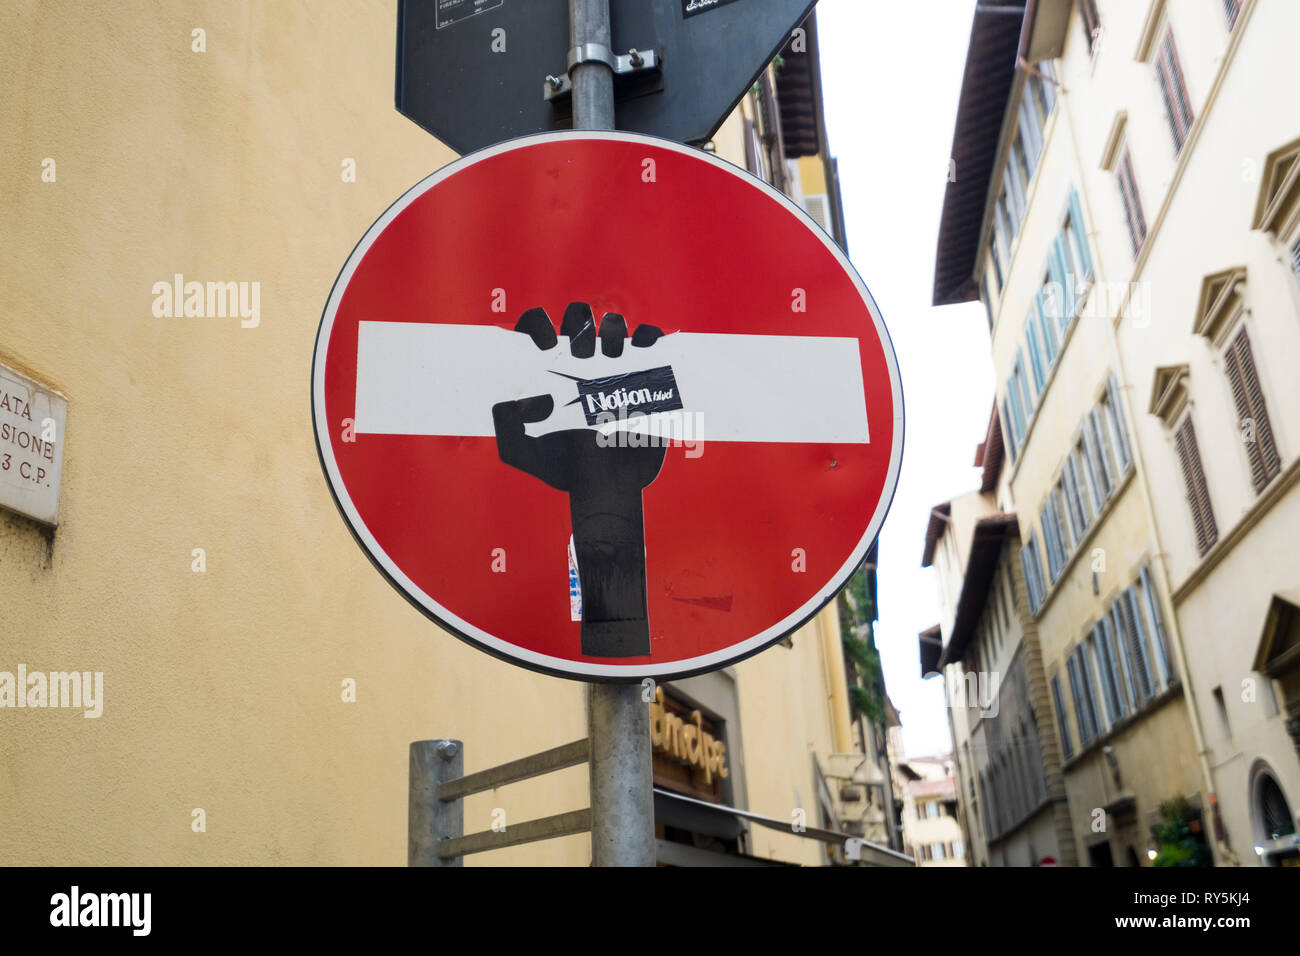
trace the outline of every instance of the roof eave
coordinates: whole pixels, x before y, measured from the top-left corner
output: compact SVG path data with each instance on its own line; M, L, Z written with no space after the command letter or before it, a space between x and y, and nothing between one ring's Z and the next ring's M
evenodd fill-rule
M973 530L970 550L951 634L940 662L941 668L962 659L987 602L989 586L1003 547L1007 540L1019 536L1017 517L1014 513L998 513L979 520Z
M1028 0L1018 50L1018 58L1029 63L1058 58L1063 52L1074 0Z
M950 154L957 174L949 178L945 192L936 253L932 303L937 306L973 301L979 297L976 263L988 207L990 189L1015 78L1018 53L1024 18L1024 0L1000 0L997 5L980 3L975 10Z

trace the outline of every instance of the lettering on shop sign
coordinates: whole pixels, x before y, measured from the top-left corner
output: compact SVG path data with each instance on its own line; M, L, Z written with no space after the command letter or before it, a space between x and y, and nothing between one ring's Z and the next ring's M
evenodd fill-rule
M0 364L0 506L48 525L57 525L67 401L62 395L5 366Z
M691 711L685 720L665 707L663 689L657 687L654 700L650 705L651 738L654 751L675 762L701 772L706 785L711 785L714 776L724 779L728 776L725 745L704 729L702 712L697 709Z

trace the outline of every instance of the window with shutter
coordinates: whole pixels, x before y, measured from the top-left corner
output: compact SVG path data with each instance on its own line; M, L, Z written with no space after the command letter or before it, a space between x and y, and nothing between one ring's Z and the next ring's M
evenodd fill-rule
M1035 392L1040 394L1045 386L1047 375L1047 366L1044 360L1036 316L1032 308L1026 320L1024 332L1029 353L1030 369Z
M1022 146L1019 140L1015 140L1009 151L1005 177L1009 186L1009 195L1011 203L1011 210L1018 220L1023 220L1026 209L1026 200L1028 184L1030 177Z
M1121 600L1126 609L1127 617L1131 619L1136 643L1136 648L1141 668L1139 680L1143 679L1150 686L1152 696L1164 686L1157 682L1152 663L1152 636L1149 620L1144 616L1138 591L1138 584L1133 584L1121 594Z
M1092 486L1083 443L1082 436L1071 454L1070 459L1082 509L1087 525L1091 526L1100 508L1095 490Z
M1103 630L1118 666L1117 678L1120 682L1121 688L1122 706L1126 713L1137 710L1139 701L1133 672L1125 645L1124 630L1120 618L1117 604L1113 603L1102 620Z
M1054 490L1050 494L1042 512L1041 517L1047 551L1050 580L1054 584L1059 577L1065 564L1066 548Z
M1037 538L1036 533L1031 533L1029 540L1021 549L1020 556L1026 583L1027 598L1031 612L1036 614L1045 596L1045 588L1042 577L1041 562L1038 552Z
M1047 368L1054 366L1059 350L1059 343L1057 323L1048 315L1052 307L1046 285L1038 291L1031 308L1033 317L1042 333L1042 340L1044 345Z
M1019 390L1025 411L1026 421L1032 419L1036 398L1036 393L1032 391L1024 368L1023 349L1017 348L1017 356L1013 370L1013 380Z
M1136 700L1139 704L1153 698L1155 691L1145 647L1140 618L1135 615L1136 605L1132 598L1132 590L1128 589L1120 595L1115 604L1116 617L1122 637L1123 648L1128 660L1128 672L1133 681L1133 688Z
M1051 327L1053 338L1059 343L1061 318L1064 313L1064 307L1061 295L1062 290L1054 273L1054 258L1049 254L1048 266L1049 270L1044 276L1038 296L1039 305L1044 321L1044 325Z
M1003 431L1007 438L1008 444L1008 450L1012 461L1016 461L1018 449L1018 439L1014 427L1014 422L1010 410L1008 398L1004 397L1002 404Z
M1089 632L1081 646L1085 648L1085 655L1098 679L1097 686L1094 690L1095 700L1095 714L1100 732L1105 733L1113 725L1115 718L1114 702L1111 698L1107 677L1108 672L1105 660L1101 653L1094 629ZM1101 691L1098 695L1095 690Z
M1095 480L1103 501L1109 498L1115 488L1115 465L1111 458L1109 447L1105 435L1105 426L1102 420L1102 409L1094 408L1089 411L1085 429L1085 440L1089 445Z
M1217 540L1217 526L1215 521L1192 421L1189 415L1175 433L1175 443L1194 525L1196 542L1199 554L1204 556Z
M1117 380L1112 372L1107 378L1106 395L1103 400L1107 413L1107 417L1113 433L1114 449L1118 466L1118 475L1127 472L1132 462L1128 440L1127 427L1119 401Z
M1048 507L1046 503L1040 512L1040 525L1043 531L1044 545L1044 552L1046 559L1048 571L1048 580L1054 582L1056 578L1056 557L1054 547L1053 532L1050 526Z
M1096 3L1096 0L1080 0L1079 7L1083 27L1087 40L1090 55L1095 55L1100 46L1101 25Z
M1156 62L1157 75L1169 122L1176 155L1180 152L1187 139L1193 120L1193 116L1174 41L1172 31L1166 31Z
M1073 543L1077 546L1083 539L1087 532L1089 523L1077 477L1073 457L1067 457L1063 469L1060 485L1061 495L1065 505Z
M1093 738L1094 734L1087 715L1083 679L1080 666L1081 662L1077 650L1067 658L1067 670L1076 719L1076 725L1079 732L1080 746L1085 748Z
M1023 446L1028 414L1024 404L1022 388L1013 369L1013 376L1007 380L1007 391L1014 423L1017 442Z
M1045 600L1047 592L1046 581L1043 574L1042 560L1036 533L1031 533L1030 542L1030 548L1034 586L1036 590L1036 605L1035 610L1041 606Z
M1126 147L1116 170L1117 178L1134 256L1138 255L1146 239L1147 228L1137 187L1130 152Z
M1099 736L1104 728L1100 711L1097 700L1096 668L1091 650L1090 641L1079 644L1076 651L1080 660L1080 675L1084 688L1084 700L1092 732L1094 737Z
M1058 727L1061 738L1065 761L1071 759L1073 755L1073 748L1058 674L1051 677L1051 688L1057 717Z
M1042 82L1039 78L1031 74L1027 83L1019 109L1017 119L1021 142L1024 147L1027 164L1027 181L1032 178L1040 158L1043 145L1042 133L1034 89L1034 85Z
M1070 218L1066 226L1072 237L1073 251L1077 257L1080 271L1079 276L1080 282L1091 277L1092 269L1091 253L1089 247L1079 200L1076 190L1071 186L1069 197Z
M1059 323L1062 343L1064 342L1066 333L1076 313L1075 290L1069 275L1065 245L1062 235L1058 234L1054 239L1049 252L1049 273L1054 287L1054 296L1057 306L1056 317Z
M1064 491L1063 483L1059 482L1052 491L1050 496L1062 551L1062 565L1067 560L1077 543L1077 539L1073 537L1067 516L1068 503Z
M1250 466L1252 484L1256 493L1260 493L1281 470L1281 463L1254 361L1247 330L1243 327L1236 334L1224 355L1224 364L1237 410L1242 439Z
M1050 499L1044 506L1040 514L1040 519L1044 536L1048 573L1050 582L1054 583L1058 577L1061 563L1058 540L1052 517L1051 504Z
M1139 589L1142 593L1144 607L1149 617L1162 684L1167 687L1173 682L1173 670L1168 651L1167 641L1158 599L1147 566L1141 566L1140 571Z
M829 234L833 233L833 227L829 197L825 194L805 195L803 204L806 211L823 230Z
M1036 65L1041 77L1035 75L1031 79L1031 84L1035 94L1035 102L1039 109L1041 125L1045 127L1049 116L1053 112L1056 101L1056 91L1057 81L1055 75L1055 69L1051 60L1043 60Z
M1110 725L1125 717L1126 713L1122 684L1119 675L1113 650L1102 622L1098 622L1094 627L1089 638L1095 650L1101 679L1102 694Z
M1079 696L1075 701L1075 710L1080 722L1088 725L1087 740L1095 740L1101 733L1101 724L1097 716L1096 680L1093 676L1092 658L1088 656L1088 644L1079 644L1074 650L1073 657L1078 661L1079 687ZM1081 741L1084 735L1081 729L1079 733Z
M1228 29L1232 30L1235 26L1241 7L1241 0L1223 0L1227 22Z
M1010 252L1010 244L1015 238L1018 232L1019 220L1012 214L1005 187L998 197L996 209L998 221L1002 229L1008 253Z

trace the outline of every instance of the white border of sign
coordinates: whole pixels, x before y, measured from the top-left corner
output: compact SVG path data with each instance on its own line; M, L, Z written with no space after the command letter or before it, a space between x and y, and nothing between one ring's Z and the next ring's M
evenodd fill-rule
M532 669L575 679L637 681L645 678L668 679L719 669L760 651L806 623L832 599L860 565L880 529L893 498L901 465L904 424L902 389L892 344L874 299L841 249L814 220L783 193L738 167L704 151L656 137L623 132L566 130L520 137L468 154L420 181L389 207L374 223L353 250L333 286L318 331L312 371L312 411L318 452L334 497L351 530L376 565L405 596L446 629L494 655ZM530 651L488 633L450 612L412 582L374 539L351 500L338 469L325 416L324 358L340 301L356 269L376 238L406 207L430 189L464 169L502 153L563 140L614 140L638 143L687 155L739 178L795 215L831 252L854 283L867 306L885 354L894 409L893 438L888 471L877 506L862 537L844 565L802 607L759 634L721 650L671 663L619 665L584 663Z

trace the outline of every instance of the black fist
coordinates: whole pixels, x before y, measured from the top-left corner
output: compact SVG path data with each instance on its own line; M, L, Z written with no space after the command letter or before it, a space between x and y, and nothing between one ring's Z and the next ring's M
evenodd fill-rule
M652 442L648 447L627 447L590 428L570 429L536 437L526 435L525 423L545 421L555 409L551 396L546 395L493 405L493 418L500 460L568 494L582 598L581 642L583 655L601 657L645 656L650 653L642 492L658 476L665 457L664 444ZM591 308L585 303L571 303L566 310L559 334L570 337L570 353L579 359L595 355L597 328ZM559 343L548 313L538 307L523 314L515 330L530 335L540 349L549 350ZM607 312L598 329L603 356L615 358L622 355L629 336L624 316ZM641 324L630 340L634 348L648 348L664 334L657 328Z

